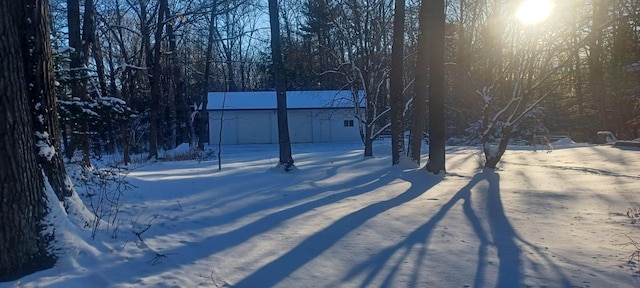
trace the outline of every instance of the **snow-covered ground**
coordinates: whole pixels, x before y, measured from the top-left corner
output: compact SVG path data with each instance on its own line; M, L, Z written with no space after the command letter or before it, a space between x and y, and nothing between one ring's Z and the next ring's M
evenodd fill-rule
M640 241L640 225L626 215L629 208L640 208L640 149L577 145L566 141L552 150L517 147L508 150L498 172L479 171L480 156L476 147L449 147L447 151L447 177L429 175L408 162L391 168L388 142L377 142L374 151L376 157L365 159L359 143L293 145L297 170L288 174L274 168L278 158L277 145L234 146L223 148L223 170L217 171L217 161L162 162L143 165L132 170L126 178L137 187L122 196L116 231L99 231L94 241L89 228L61 225L58 232L66 237L65 253L54 268L31 275L14 282L0 283L0 287L388 287L640 287L640 277L626 261L635 248L621 245L633 239Z

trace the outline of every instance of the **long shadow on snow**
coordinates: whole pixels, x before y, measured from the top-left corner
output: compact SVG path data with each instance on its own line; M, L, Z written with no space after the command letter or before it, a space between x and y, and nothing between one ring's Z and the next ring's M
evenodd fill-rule
M208 237L198 242L199 248L196 255L187 254L189 250L188 245L161 251L165 255L172 255L177 254L183 256L181 261L172 265L156 266L149 272L136 275L128 275L122 278L123 284L131 280L137 280L153 274L159 274L165 271L175 268L175 266L193 262L237 246L260 234L265 233L282 223L317 208L334 203L346 198L361 195L388 184L397 179L400 171L385 167L373 175L366 175L358 180L359 185L343 192L329 195L274 212L246 225L228 232ZM104 271L105 275L127 271L133 271L125 265L138 265L132 261L123 265L109 269L118 271ZM244 287L268 287L272 285L249 285ZM390 201L399 202L394 199L380 203L386 203ZM364 217L360 223L364 222L369 217ZM406 193L398 197L407 198ZM205 221L216 221L214 217ZM420 195L416 192L411 199ZM272 205L283 204L276 202ZM234 215L235 218L241 215ZM286 277L287 273L281 276ZM291 201L287 199L282 201ZM274 269L279 271L283 269Z
M246 226L248 228L257 225L264 225L265 221L273 221L273 219L287 219L304 213L312 209L326 205L339 202L347 198L366 193L373 190L367 187L375 187L395 180L395 174L389 172L388 167L376 170L371 170L366 174L358 176L356 180L351 180L348 186L344 183L327 184L320 187L314 183L321 181L325 181L337 175L342 171L348 171L354 165L372 160L359 158L350 159L345 163L338 165L323 167L310 175L304 175L309 171L299 171L297 177L303 180L294 185L307 184L312 188L294 193L290 193L283 191L292 188L292 184L280 184L276 181L266 184L261 189L255 190L251 194L241 193L242 197L249 198L258 195L271 196L249 204L238 209L229 211L223 214L197 219L207 227L214 227L227 224L246 216L268 210L277 210ZM190 216L208 209L217 209L221 204L207 205L201 208L182 215L180 220L170 220L175 227L170 233L178 233L184 231L188 226L182 224L194 222ZM266 170L258 174L272 174L277 181L277 176L289 177L290 175L275 174L270 170ZM261 226L259 231L266 232L275 226ZM236 230L241 231L247 230L243 227ZM185 207L192 204L188 203L182 203ZM226 201L217 199L211 201ZM388 181L380 185L381 181ZM336 158L336 161L345 159ZM207 200L197 199L201 202ZM325 172L317 172L323 170ZM247 177L251 177L250 173Z
M391 199L375 203L347 215L320 231L311 236L279 258L267 264L233 286L235 287L272 287L309 262L327 250L349 233L353 231L367 221L384 212L408 202L418 197L433 187L440 182L442 178L438 177L429 177L418 183L411 183L411 187L403 193ZM408 173L424 173L424 171L417 170ZM307 253L313 250L313 254Z
M393 265L391 271L385 276L382 287L394 287L394 279L401 267L415 247L422 247L416 260L408 287L423 287L418 278L425 272L420 269L427 255L428 244L437 225L455 205L460 200L464 201L463 210L480 241L478 252L478 260L473 287L485 287L487 256L489 245L495 246L499 260L498 277L496 287L506 288L523 286L523 267L522 252L516 242L519 241L525 244L542 256L541 251L518 235L506 216L500 195L499 185L500 175L492 171L485 171L475 175L470 182L458 191L431 219L408 235L403 241L380 252L366 261L351 269L343 280L348 280L364 274L365 278L359 287L367 287L372 285L372 281L380 274L387 265ZM471 199L471 189L483 181L487 181L489 185L487 189L475 192L485 194L480 195L484 201L489 226L491 231L487 232L482 226L481 219L473 209ZM561 287L572 287L571 283L555 264L543 256L548 263L554 268L561 278ZM401 252L401 257L397 258L396 263L389 263L397 252Z

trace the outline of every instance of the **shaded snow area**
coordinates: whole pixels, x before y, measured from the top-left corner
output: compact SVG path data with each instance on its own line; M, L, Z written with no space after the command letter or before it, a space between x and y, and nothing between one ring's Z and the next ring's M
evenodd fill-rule
M0 283L0 287L640 287L637 268L626 262L635 249L621 244L640 239L640 225L627 211L640 208L640 150L615 148L609 145L597 146L576 145L566 140L553 150L535 152L532 147L511 148L505 155L498 172L478 170L481 160L480 147L449 147L447 151L447 176L433 176L405 161L399 166L391 167L389 142L376 142L373 158L364 158L359 143L293 145L297 169L290 174L277 169L278 145L227 146L222 149L223 169L217 172L217 161L158 162L133 168L126 178L137 187L124 193L120 202L118 231L101 231L91 240L91 231L68 221L57 227L67 246L56 267L10 282Z

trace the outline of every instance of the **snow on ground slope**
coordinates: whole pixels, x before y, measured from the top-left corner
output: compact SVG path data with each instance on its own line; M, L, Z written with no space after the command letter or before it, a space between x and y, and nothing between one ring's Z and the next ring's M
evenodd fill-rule
M481 157L475 147L450 147L447 152L447 177L433 176L406 163L390 168L389 143L376 143L374 158L363 158L361 145L355 144L309 144L292 146L298 169L289 175L274 168L278 158L277 145L223 147L223 171L217 171L217 162L184 161L149 164L134 170L127 177L137 188L124 195L120 218L123 223L152 224L139 240L125 224L115 240L105 233L92 240L82 232L76 232L80 245L68 252L56 267L26 277L16 282L0 283L0 287L379 287L640 287L640 282L624 259L634 251L622 245L632 239L640 240L640 227L625 215L629 208L640 208L640 151L606 146L565 145L550 152L518 148L508 151L499 170L482 172L478 169Z

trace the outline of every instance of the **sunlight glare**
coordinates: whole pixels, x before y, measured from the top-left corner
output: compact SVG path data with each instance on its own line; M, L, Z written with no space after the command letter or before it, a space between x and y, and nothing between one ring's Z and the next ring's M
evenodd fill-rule
M522 3L521 3L517 11L516 15L519 21L526 25L535 24L540 22L546 19L550 15L553 8L552 3L548 0L526 0Z

